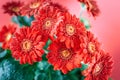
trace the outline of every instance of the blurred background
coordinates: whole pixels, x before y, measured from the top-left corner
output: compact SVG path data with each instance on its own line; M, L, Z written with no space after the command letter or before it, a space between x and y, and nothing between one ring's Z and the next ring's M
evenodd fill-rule
M113 71L111 76L113 79L114 80L120 80L119 78L120 70L120 3L119 5L120 1L118 0L101 0L97 1L98 3L98 5L101 11L101 14L96 19L92 17L91 18L88 14L87 15L85 11L83 14L85 15L81 15L86 18L90 21L90 22L92 26L90 30L93 32L98 39L102 44L102 48L108 52L112 55L114 60L114 64ZM79 17L80 11L81 10L80 3L77 2L77 0L53 0L51 1L58 2L65 7L73 14L74 14L78 17ZM10 23L11 23L11 18L8 14L4 14L1 6L7 2L13 0L0 0L0 27L4 25L6 25ZM26 3L31 0L19 0L25 2ZM17 1L18 1L18 0L14 0Z

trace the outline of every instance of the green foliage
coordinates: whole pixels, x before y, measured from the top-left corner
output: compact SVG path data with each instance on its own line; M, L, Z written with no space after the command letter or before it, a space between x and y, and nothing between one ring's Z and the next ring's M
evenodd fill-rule
M2 56L2 59L0 56L0 80L33 80L34 78L34 69L35 67L30 65L24 66L26 65L20 65L18 61L16 61L11 57L10 52L9 50L5 50L1 52L0 51L0 55L5 55L3 56L5 57Z
M4 49L0 48L0 59L4 57L7 53L5 49L4 51Z
M54 70L52 65L50 65L47 61L43 61L38 63L37 64L37 68L39 69L36 69L35 76L35 80L84 80L84 76L82 76L81 71L81 69L79 68L75 69L71 71L67 74L64 74L60 71L56 71Z
M0 76L0 80L33 80L34 76L33 72L32 74L33 70L32 72L33 69L32 68L27 66L28 67L24 67L17 62L12 59L13 58L7 58L9 59L5 59L1 61L0 66L0 73L1 71Z
M79 69L82 71L86 69L87 69L88 65L87 64L83 64L82 62L82 67Z
M3 51L5 50L0 47L0 53Z
M38 63L37 66L38 69L36 69L35 76L35 80L63 80L63 77L60 71L57 71L53 70L52 64L51 66L47 61L42 61Z
M83 10L86 9L86 5L83 3L81 3L81 6Z
M29 17L25 16L13 16L12 19L12 21L20 26L20 27L25 26L30 27L31 26L31 22L34 20L34 16Z
M85 68L86 70L88 66L86 64L82 64L82 67L81 68L77 68L69 72L68 74L64 75L64 80L84 80L84 77L81 73L81 71L85 70Z
M11 51L9 50L3 50L1 47L0 50L0 80L84 80L84 78L81 74L81 70L80 68L76 69L75 69L71 71L67 74L64 74L60 71L56 71L54 70L52 65L50 65L47 61L46 54L42 56L43 60L32 65L27 64L21 65L20 65L18 61L14 60L11 56Z
M76 68L78 69L75 69L69 72L68 74L64 75L64 80L84 80L84 76L82 76L80 68Z
M45 47L44 45L44 50L46 54L50 51L47 49L50 44L51 44L51 40L49 38L48 41L47 40Z
M48 41L47 40L45 47L44 45L44 49L46 49L46 51L48 47L51 43L51 40L49 38Z
M83 22L86 28L86 29L90 29L91 27L90 22L85 18L80 18L80 21Z

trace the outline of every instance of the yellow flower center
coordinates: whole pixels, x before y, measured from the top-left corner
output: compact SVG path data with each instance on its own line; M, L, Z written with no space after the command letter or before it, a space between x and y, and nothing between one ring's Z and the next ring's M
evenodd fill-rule
M12 35L11 33L8 33L6 37L6 41L9 41L11 39Z
M52 26L53 22L53 20L51 19L45 19L43 27L45 28L43 29L48 29Z
M51 21L49 20L45 22L45 26L48 27L52 26L51 25Z
M22 45L22 49L25 51L30 51L32 47L32 42L29 40L23 40Z
M96 64L93 74L96 75L100 74L103 68L102 64L100 63L98 64Z
M10 9L15 12L19 12L20 11L19 7L14 7Z
M62 50L61 53L61 57L64 59L69 59L71 56L71 52L68 50Z
M90 53L94 53L96 51L96 47L91 41L88 45L88 50Z
M39 7L40 6L40 2L33 2L35 3L31 3L30 7L31 9L35 9Z
M67 34L71 36L74 35L75 31L75 30L74 26L70 25L68 25L67 24L66 29Z

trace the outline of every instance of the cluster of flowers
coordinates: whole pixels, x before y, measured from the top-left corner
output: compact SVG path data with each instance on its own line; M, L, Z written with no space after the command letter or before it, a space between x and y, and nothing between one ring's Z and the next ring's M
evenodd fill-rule
M42 55L45 53L43 48L48 40L49 38L51 41L51 43L48 48L49 52L48 52L46 57L47 57L49 63L53 65L55 71L56 70L60 70L65 74L72 70L76 68L81 68L83 63L88 65L88 68L83 71L82 74L87 77L85 77L85 80L108 80L108 78L111 72L113 61L112 63L111 56L101 48L100 44L98 41L90 31L86 30L85 26L84 25L80 20L80 19L75 16L70 14L67 9L56 3L54 3L49 0L35 0L26 5L20 2L14 2L14 1L3 6L4 10L5 8L5 13L9 13L12 15L27 15L29 16L34 15L35 19L30 27L25 27L19 28L12 24L7 26L3 26L1 30L0 31L0 42L2 42L2 48L6 49L10 49L12 51L12 55L15 59L20 61L20 64L25 64L27 63L32 64L36 62L38 62L42 60ZM94 5L96 8L96 2L92 0L77 0L86 4L87 4L87 8L90 13L94 16L95 16L99 13L99 9L95 8L94 7L93 9ZM95 3L95 5L89 3L91 2ZM98 12L95 11L97 10Z

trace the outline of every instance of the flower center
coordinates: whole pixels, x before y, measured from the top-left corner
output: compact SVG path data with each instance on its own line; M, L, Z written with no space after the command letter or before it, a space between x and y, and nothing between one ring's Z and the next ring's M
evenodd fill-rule
M25 51L30 51L32 47L32 42L29 40L23 40L22 45L22 49Z
M44 29L48 29L52 26L53 22L51 19L46 19L44 22Z
M96 51L96 47L95 47L94 43L90 42L88 45L88 50L90 53L94 53Z
M51 21L49 20L45 22L45 26L48 27L52 26L51 25Z
M11 39L12 35L11 33L8 33L6 37L6 41L9 41Z
M62 50L61 53L61 57L64 59L69 59L71 56L71 52L68 50Z
M35 3L31 3L30 8L33 9L37 8L41 5L40 4L39 2L33 2Z
M13 7L11 10L15 12L19 12L20 11L19 7Z
M71 36L74 35L75 31L75 30L74 26L70 25L66 25L66 30L67 34Z
M93 74L95 75L99 75L101 72L103 68L102 64L100 63L98 64L96 64Z

